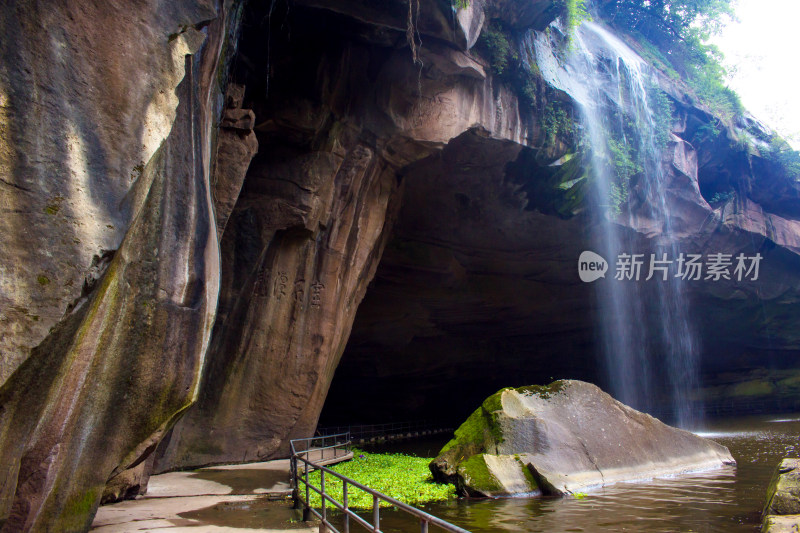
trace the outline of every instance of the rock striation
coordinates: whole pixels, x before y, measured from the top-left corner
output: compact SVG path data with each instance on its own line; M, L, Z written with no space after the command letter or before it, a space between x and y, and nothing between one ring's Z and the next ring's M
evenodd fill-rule
M129 6L46 2L33 6L3 5L0 26L7 37L0 45L0 143L0 192L4 206L0 321L3 325L0 404L0 531L87 531L109 480L144 463L164 434L195 399L216 310L219 281L219 256L209 179L212 124L219 112L217 71L227 60L221 49L232 21L231 6L199 1L162 6L154 1Z
M429 465L436 480L455 483L461 494L473 496L565 495L625 481L634 481L715 468L735 462L726 447L686 431L671 427L648 415L632 409L617 401L594 385L576 380L561 380L547 385L502 390L487 399L455 432L455 436Z
M763 520L761 532L766 533L779 533L795 531L800 527L800 459L786 458L779 464L774 473L767 490L766 501L762 514Z
M286 456L290 439L310 435L314 430L334 373L346 345L353 320L382 257L403 198L403 176L442 161L499 166L516 159L523 145L534 142L556 158L564 147L547 139L513 91L494 82L483 62L445 43L431 42L419 51L424 75L404 47L398 50L385 46L386 36L364 35L364 22L343 19L341 29L332 31L313 8L294 15L304 21L293 29L291 40L274 39L273 48L285 57L267 81L253 77L266 70L268 57L259 57L263 64L242 65L249 82L244 103L255 112L255 132L260 149L250 166L221 240L222 282L219 307L200 395L157 452L156 471L236 461L254 461ZM254 29L255 36L244 33L242 55L248 55L250 38L257 44L264 30ZM268 83L270 97L265 102L259 93ZM388 33L402 43L405 34ZM474 157L464 157L462 151L474 151Z
M574 260L591 239L596 214L579 193L587 162L574 121L574 101L534 71L502 71L488 38L508 40L510 57L530 32L543 31L563 10L555 0L474 0L463 10L450 1L304 0L247 3L234 0L145 1L129 5L46 1L24 8L11 2L0 10L0 207L0 525L3 531L84 531L99 504L144 492L150 471L285 456L289 439L312 434L332 384L331 410L380 417L387 404L397 417L424 416L458 394L480 401L514 376L522 382L545 382L552 374L597 379L593 318L604 311L574 274ZM768 145L770 134L749 118L724 126L716 137L698 135L718 121L678 84L661 80L675 104L675 119L663 162L671 182L671 206L683 244L729 253L756 248L765 255L761 285L699 284L693 289L702 330L716 333L706 344L706 383L723 402L775 389L787 403L800 397L792 367L800 348L796 327L800 233L797 182L755 147ZM635 209L621 226L634 243L660 239L662 223ZM711 199L732 187L738 192L723 202ZM760 375L780 357L780 374Z

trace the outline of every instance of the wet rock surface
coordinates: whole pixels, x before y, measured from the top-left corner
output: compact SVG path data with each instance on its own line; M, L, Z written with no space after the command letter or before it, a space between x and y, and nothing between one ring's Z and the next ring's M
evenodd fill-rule
M194 399L216 309L219 275L217 244L209 186L208 147L221 40L227 29L226 9L213 3L193 2L161 8L147 2L133 6L40 4L36 7L4 6L0 72L3 195L8 214L3 217L3 312L2 385L0 392L0 527L4 531L86 531L110 478L118 478L108 494L135 494L143 476L117 477L122 471L139 467L180 414ZM24 307L31 312L12 315L7 312ZM32 330L23 324L31 319L38 324Z
M518 99L510 89L495 85L480 61L440 43L431 43L420 52L427 71L423 77L405 49L393 50L352 37L353 21L337 30L324 23L318 10L307 10L293 16L299 21L290 40L272 43L282 60L269 80L254 78L259 66L240 64L251 80L243 96L243 107L254 110L259 149L250 166L221 241L222 283L217 319L207 359L207 369L197 405L189 409L159 450L156 471L236 461L269 459L288 455L289 439L312 434L334 373L349 336L351 324L385 249L403 196L405 176L419 167L440 173L442 161L478 167L500 166L517 159L521 147L531 142L540 143L542 151L558 157L561 144L546 143L541 131L529 126L534 123L529 112L521 114ZM263 30L254 30L254 35L244 34L242 55L247 55L249 38L258 43ZM500 172L494 178L505 197L514 198L514 186L503 186ZM268 81L270 98L262 99Z
M777 467L767 490L766 501L763 513L762 533L779 533L795 531L800 527L800 459L785 458Z
M735 462L726 447L686 431L671 427L648 415L632 409L617 401L594 385L576 380L555 381L548 386L536 386L502 390L486 400L455 433L455 438L446 445L429 467L437 479L455 482L460 492L473 496L564 495L625 481L633 481L715 468Z
M498 75L478 37L491 20L518 30L544 28L558 13L557 2L476 1L453 13L446 2L422 2L409 21L409 2L303 0L286 4L185 0L165 6L153 1L129 6L39 4L33 8L2 6L0 54L0 233L7 237L0 244L0 522L5 531L86 530L99 502L140 495L151 471L286 455L289 439L312 434L336 372L330 410L382 421L387 405L398 418L428 418L455 396L472 406L514 377L520 385L560 376L599 379L594 318L606 310L575 274L575 260L592 239L596 218L572 184L580 181L586 162L573 135L546 128L547 110L575 112L568 96L533 76L524 87ZM798 187L768 160L734 148L733 137L714 143L695 142L695 134L710 118L673 89L679 114L664 160L671 182L670 208L687 252L702 249L733 254L758 249L764 256L761 284L699 283L691 288L700 329L710 332L704 354L705 383L722 405L734 409L777 395L788 405L798 400L796 365L800 347L796 324L800 243ZM637 203L621 226L635 245L660 239L662 224ZM742 185L736 197L720 203L710 200L733 183ZM514 467L510 461L482 457L483 469ZM511 485L528 484L525 474Z

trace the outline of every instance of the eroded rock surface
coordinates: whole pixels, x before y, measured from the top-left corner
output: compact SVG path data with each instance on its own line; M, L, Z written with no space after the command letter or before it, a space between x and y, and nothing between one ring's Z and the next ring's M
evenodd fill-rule
M355 321L355 335L343 369L344 412L424 415L459 392L484 397L512 375L525 382L539 382L554 374L595 378L593 318L604 311L574 274L574 260L591 239L596 220L581 191L587 160L575 131L549 119L575 116L571 99L536 76L500 75L479 35L491 24L518 32L544 29L561 10L559 1L476 0L454 11L453 3L361 0L309 0L251 3L183 0L122 5L63 5L53 2L0 8L0 163L1 234L0 275L0 518L8 531L83 531L101 498L112 500L141 493L150 470L285 456L290 438L311 435ZM698 140L697 132L714 120L673 86L677 117L665 156L674 225L688 251L707 247L720 252L763 251L762 285L701 284L692 292L703 310L701 327L724 338L707 350L710 373L739 372L719 386L720 395L781 390L788 400L798 395L792 370L765 377L748 371L779 355L800 353L795 313L798 291L798 186L767 159L734 147L734 128L712 141ZM622 229L636 245L660 239L663 224L634 202ZM486 472L504 470L509 494L531 482L512 460L476 454ZM735 184L739 195L723 203L710 198ZM352 390L373 393L366 402ZM248 18L240 38L237 20ZM744 119L739 130L758 129Z
M762 533L779 533L795 531L800 527L800 459L786 458L781 461L774 473L767 490L766 501L763 511L763 518Z
M337 31L319 17L331 16L317 9L295 15L309 27L297 23L290 41L274 41L275 50L287 58L262 85L245 64L251 82L244 96L244 106L254 110L260 150L249 169L221 242L223 274L219 311L199 403L188 411L159 452L158 471L235 461L267 459L288 454L288 439L312 434L335 370L348 339L352 321L383 254L402 196L403 176L424 161L437 161L454 137L462 138L446 157L459 159L459 152L485 143L484 153L463 160L480 166L490 150L501 150L503 163L515 160L521 146L533 141L557 157L561 144L549 142L528 113L521 113L517 96L505 87L495 85L481 61L435 41L420 51L426 70L422 75L407 49L394 50L373 42L364 43L363 23L348 22ZM245 34L243 56L251 37ZM262 99L268 82L270 99ZM255 30L254 43L264 32ZM404 34L391 34L402 41Z
M617 401L594 385L576 380L555 381L547 387L536 386L502 390L485 401L455 433L455 438L449 442L430 466L436 479L454 482L462 493L489 497L531 494L564 495L610 484L709 469L735 463L726 447L686 431L671 427L648 415L632 409Z
M3 531L84 531L89 527L108 481L127 469L139 467L180 414L194 400L216 310L219 281L219 258L209 180L211 127L218 112L216 97L222 42L229 29L229 4L187 2L165 6L153 1L129 5L44 3L34 6L4 5L0 19L5 38L0 45L0 76L2 147L0 161L3 201L2 306L3 335L0 404L0 519ZM117 480L127 487L142 481L138 480Z

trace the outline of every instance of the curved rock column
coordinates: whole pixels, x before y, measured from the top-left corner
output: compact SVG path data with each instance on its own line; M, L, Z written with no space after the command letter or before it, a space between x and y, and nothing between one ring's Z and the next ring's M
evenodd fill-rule
M168 428L194 400L216 310L219 281L219 254L209 182L211 127L222 101L217 102L221 45L228 28L228 4L223 7L207 1L166 6L157 1L119 8L109 5L46 2L35 9L2 7L4 35L17 36L3 41L0 86L3 130L2 173L4 199L41 213L30 217L24 208L4 217L5 248L16 264L2 260L4 283L1 298L29 306L27 316L10 316L19 325L41 309L37 317L49 329L43 337L16 335L10 340L37 345L29 353L15 347L2 353L5 370L12 369L0 391L0 529L4 531L87 531L109 478L144 461ZM9 278L46 269L37 282L48 295L42 299L26 285L12 287ZM35 194L54 195L42 209ZM95 259L88 265L84 258L94 249ZM31 101L20 100L28 89ZM207 22L201 32L192 27Z
M551 161L563 155L563 147L549 144L531 108L522 111L514 91L493 79L482 59L440 41L427 40L420 52L425 72L414 62L410 50L387 47L382 37L374 43L362 40L372 30L361 26L351 35L314 30L327 13L308 9L285 24L292 28L289 43L272 40L273 50L280 50L280 61L273 60L267 99L251 79L245 105L255 110L260 149L250 168L222 238L222 282L219 311L198 400L159 449L155 472L213 464L262 460L289 455L289 439L313 434L325 397L347 341L356 311L377 268L401 201L403 176L425 157L437 158L453 139L469 131L471 137L502 140L497 146L513 146L501 156L513 159L522 146L537 146L542 158ZM248 71L252 77L264 70L260 67ZM465 153L466 163L479 164Z

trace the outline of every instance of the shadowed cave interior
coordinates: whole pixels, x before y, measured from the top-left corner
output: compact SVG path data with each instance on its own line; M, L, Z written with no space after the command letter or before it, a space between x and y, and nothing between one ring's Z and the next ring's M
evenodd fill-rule
M532 149L495 139L476 129L453 139L444 150L412 163L398 172L402 205L375 275L360 306L343 357L338 365L318 426L422 420L458 425L484 398L503 387L548 383L554 379L571 378L590 381L610 389L597 330L597 313L604 312L592 285L582 284L576 274L576 257L593 243L591 214L576 207L575 200L552 196L544 186L556 171ZM369 48L361 75L374 81L395 47L407 46L401 31L364 25L348 17L298 6L290 10L280 1L273 6L252 4L247 7L233 81L247 86L245 106L253 109L257 117L281 115L279 109L287 94L316 98L316 70L292 65L314 65L321 50L338 46L342 35ZM768 305L746 302L745 308L725 305L705 291L691 291L690 299L701 341L701 377L703 386L714 386L796 366L797 353L778 342L771 344L758 323L774 319ZM237 206L240 212L259 192L254 172L318 142L301 129L287 131L280 118L256 125L260 146ZM699 146L699 186L706 201L745 185L737 174L743 163L732 156L720 161L713 146ZM247 245L250 221L242 214L235 220L238 264L255 261L258 250ZM669 419L668 403L660 390L651 392L653 413ZM350 111L364 105L365 96L350 92L348 101L334 103ZM653 382L665 387L662 364L656 354L651 370ZM657 310L642 318L641 328L657 328ZM780 213L780 202L765 194L761 201ZM748 313L754 326L743 329L736 321ZM700 125L689 116L686 137ZM792 408L779 398L773 398L773 408ZM759 409L759 405L737 404L738 410ZM357 79L334 79L339 83L358 83ZM659 354L657 342L648 349ZM269 27L270 39L262 38Z

